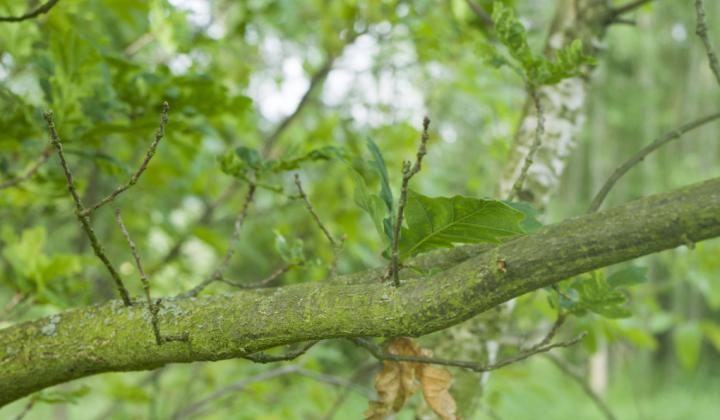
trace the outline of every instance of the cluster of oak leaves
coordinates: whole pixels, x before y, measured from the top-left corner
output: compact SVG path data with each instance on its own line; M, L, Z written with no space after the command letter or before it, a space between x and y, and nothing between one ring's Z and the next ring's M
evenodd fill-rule
M384 361L382 370L375 377L375 385L378 395L378 401L370 401L368 410L364 413L367 420L381 420L390 414L399 411L410 397L421 388L426 404L442 419L456 419L456 404L449 392L452 380L452 374L446 369L437 365L418 363ZM421 357L432 357L432 351L421 348L409 338L401 337L392 340L385 349L388 353L397 355Z

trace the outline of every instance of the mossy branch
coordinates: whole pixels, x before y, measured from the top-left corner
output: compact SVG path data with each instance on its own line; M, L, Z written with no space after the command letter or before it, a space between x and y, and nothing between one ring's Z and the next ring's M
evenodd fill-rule
M419 336L450 327L508 300L575 275L663 250L720 236L720 182L720 178L635 201L616 208L571 219L510 241L470 257L431 277L407 280L401 289L377 281L377 270L355 275L345 284L341 275L333 282L310 283L192 298L166 299L158 314L159 326L164 332L189 332L189 341L157 345L145 307L138 305L126 307L119 301L67 311L0 330L0 406L52 385L104 372L150 370L167 364L240 358L277 346L323 339L365 337ZM497 270L498 255L506 261L505 271ZM447 262L438 257L435 265L448 266ZM443 252L447 259L456 257L456 253Z

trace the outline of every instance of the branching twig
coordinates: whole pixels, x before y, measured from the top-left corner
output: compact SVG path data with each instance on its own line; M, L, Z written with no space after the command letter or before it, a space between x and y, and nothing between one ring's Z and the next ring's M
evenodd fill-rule
M512 187L508 200L510 200L514 197L519 197L525 180L527 176L528 171L534 160L534 156L541 145L542 138L544 131L544 112L539 94L536 88L532 87L529 90L530 97L532 98L536 111L537 117L535 134L533 142L526 156L519 175Z
M709 38L704 5L702 0L695 0L695 4L697 15L697 20L696 33L701 39L705 47L709 62L710 67L719 85L720 85L720 63Z
M116 208L116 221L131 250L137 269L139 273L146 298L151 323L156 340L157 346L167 342L178 341L187 341L188 337L186 334L177 336L172 335L168 336L161 335L158 323L158 314L160 307L160 302L153 302L150 292L150 285L142 265L135 243L131 238L123 221L121 215L120 210Z
M608 420L615 420L616 416L612 412L609 407L596 392L594 392L584 379L583 377L579 375L568 367L557 357L551 354L545 354L545 356L558 367L561 371L574 380L582 387L584 392L589 396Z
M75 186L72 173L68 165L63 152L63 147L55 126L52 110L44 113L50 134L52 144L55 146L67 181L68 189L74 201L76 209L76 214L90 242L95 254L105 266L113 279L123 301L126 306L131 306L131 301L128 292L123 283L119 275L106 255L91 225L90 219L83 204Z
M429 128L430 120L426 115L423 120L423 129L416 156L416 161L412 167L410 161L404 161L402 170L403 176L401 187L401 192L399 200L396 221L393 230L391 249L391 263L388 275L392 276L395 287L400 287L399 273L400 269L399 264L399 255L398 251L405 206L407 201L408 189L408 185L411 178L421 170L422 160L427 152L427 143L429 139Z
M184 297L193 297L195 296L211 283L222 278L223 274L235 252L235 248L240 237L240 232L246 218L250 204L253 200L256 189L256 185L254 183L250 183L248 189L242 208L235 221L234 226L234 230L229 243L225 256L219 265L209 276L193 289L184 294Z
M243 358L251 361L257 363L265 364L293 360L307 352L312 347L320 341L318 340L314 340L305 343L296 349L281 355L271 355L264 353L256 353L244 356Z
M383 361L405 362L429 364L458 367L471 370L475 372L485 372L495 370L526 359L536 354L547 352L555 348L562 347L568 347L574 345L586 336L585 332L569 340L549 344L550 341L564 320L564 317L559 317L548 334L537 344L512 356L490 364L484 364L471 361L466 361L454 360L430 357L399 355L386 353L380 346L372 341L362 338L355 338L349 339L357 345L366 349L377 359Z
M52 150L52 146L48 146L43 149L40 157L36 160L24 174L16 178L0 183L0 190L9 188L17 185L31 178L47 160L48 160Z
M668 142L679 138L684 134L712 121L720 118L720 111L698 119L682 126L677 129L667 133L643 148L633 156L618 167L607 180L603 186L594 198L589 208L588 213L592 213L598 210L604 200L617 181L635 165L644 160L645 157Z
M169 104L163 101L160 123L154 135L154 139L150 145L140 166L125 184L119 187L113 192L95 204L83 210L83 215L88 215L97 209L114 200L119 195L137 183L138 180L147 167L155 153L158 145L164 136L166 127L168 120Z
M35 9L28 12L20 16L16 16L0 17L0 22L19 22L37 17L39 15L48 13L60 0L49 0L49 1L41 5Z
M333 258L331 266L331 278L335 278L337 274L337 263L339 255L342 249L345 237L343 236L336 240L325 226L311 204L307 195L303 189L299 175L295 173L294 180L298 190L299 196L303 201L307 209L332 246L333 250Z

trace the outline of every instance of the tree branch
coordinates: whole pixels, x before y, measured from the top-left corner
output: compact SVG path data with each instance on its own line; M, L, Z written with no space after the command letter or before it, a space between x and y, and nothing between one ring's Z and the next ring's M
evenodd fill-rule
M670 141L678 139L686 133L702 126L708 123L720 118L720 111L698 119L682 126L677 129L667 133L643 148L617 168L611 175L594 198L587 212L592 213L598 210L610 191L619 179L623 177L632 167L641 162L651 153Z
M131 306L131 300L129 294L116 270L106 255L103 247L100 243L92 227L89 216L85 211L86 209L77 191L74 181L72 173L65 158L61 141L55 126L52 110L44 113L50 134L51 142L56 149L67 183L69 192L75 204L76 210L76 214L90 242L92 248L95 254L101 261L108 271L116 286L124 304L127 306Z
M156 150L159 143L163 138L165 134L165 130L168 120L169 105L168 102L163 102L159 125L155 133L154 138L150 145L140 166L125 184L119 187L109 195L104 198L95 204L83 210L83 215L89 215L95 210L112 201L118 196L136 184L142 174L146 169Z
M13 179L0 183L0 190L10 188L18 185L26 180L30 179L49 158L52 150L52 146L48 146L43 149L40 157L32 164L24 174Z
M704 5L702 0L695 0L695 4L697 16L696 34L700 37L705 47L709 62L710 67L719 85L720 85L720 63L709 38Z
M14 16L0 17L0 22L8 22L10 23L15 22L19 22L31 19L36 17L42 14L47 14L60 0L50 0L33 10L30 11L20 16Z
M398 202L398 207L396 219L393 230L391 249L391 265L388 273L392 276L395 287L400 287L399 274L400 269L399 264L399 254L398 249L404 214L404 210L407 202L408 188L410 179L422 169L422 161L427 152L427 143L429 139L429 132L428 132L430 121L426 115L423 120L423 128L420 143L417 150L416 160L412 168L410 161L403 162L401 192Z
M234 254L237 243L239 240L241 230L247 215L250 204L253 200L256 189L256 185L252 182L248 187L248 188L242 208L235 221L233 234L232 235L226 253L218 267L205 279L199 284L183 295L186 297L193 297L200 293L203 289L213 282L222 278L225 270L229 264L230 260Z
M598 408L608 420L614 420L617 418L608 406L602 399L588 384L584 378L572 370L561 360L557 357L551 354L544 354L555 366L581 386L583 390L593 401Z
M341 275L336 282L306 283L266 289L246 290L196 298L166 299L158 314L160 327L165 331L188 331L189 342L174 342L158 347L140 306L124 307L118 300L95 306L70 310L48 317L11 326L0 331L0 406L52 385L103 372L153 369L167 364L238 358L281 345L332 338L418 336L450 327L513 298L579 274L663 250L720 236L720 182L720 178L634 201L616 208L571 219L501 244L431 277L407 280L400 289L377 281L376 271L353 276L353 284L343 284ZM496 268L498 256L506 261L505 272ZM438 265L446 265L448 261L436 260Z

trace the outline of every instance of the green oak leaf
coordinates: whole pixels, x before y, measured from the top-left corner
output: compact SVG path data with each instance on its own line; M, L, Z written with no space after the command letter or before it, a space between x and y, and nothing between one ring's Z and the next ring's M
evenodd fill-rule
M408 225L402 229L399 245L400 258L403 259L436 249L451 247L457 243L480 243L484 242L497 243L501 238L524 233L520 224L524 217L523 213L500 201L459 196L447 197L427 197L410 189L404 213Z

